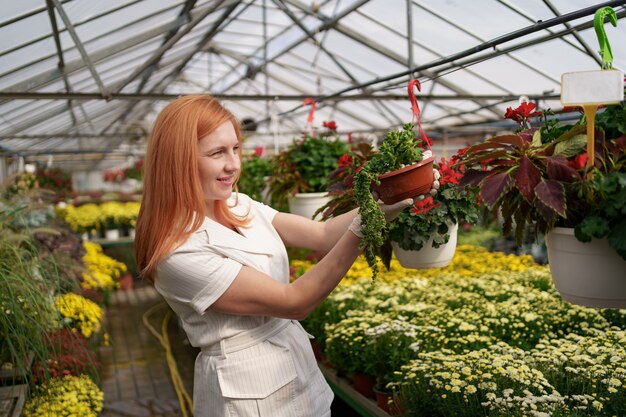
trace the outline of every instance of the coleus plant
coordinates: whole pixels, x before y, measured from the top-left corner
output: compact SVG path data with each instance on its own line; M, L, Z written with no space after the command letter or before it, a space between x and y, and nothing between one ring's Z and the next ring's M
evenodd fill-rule
M524 230L527 225L534 227L536 232L546 233L556 226L574 227L579 240L608 236L610 246L626 254L626 209L624 203L619 211L614 204L607 208L611 215L610 219L602 216L604 227L585 219L597 215L598 207L604 207L607 203L607 189L618 187L626 170L626 109L623 103L607 107L596 120L594 181L587 179L584 117L574 125L560 126L535 110L533 105L526 104L515 109L507 109L506 117L517 121L522 127L516 134L496 136L468 148L458 161L467 167L460 184L479 185L481 198L487 206L500 212L504 220L504 232L509 233L514 230L517 241L521 242ZM533 116L544 116L544 124L541 128L528 129L528 120ZM617 178L610 181L601 179L618 174ZM581 233L581 225L586 225L585 233ZM621 235L615 235L619 230Z

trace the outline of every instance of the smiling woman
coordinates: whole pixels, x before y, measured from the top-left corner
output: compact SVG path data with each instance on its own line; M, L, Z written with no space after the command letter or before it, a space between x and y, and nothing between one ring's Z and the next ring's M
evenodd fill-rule
M226 121L213 132L202 138L198 142L198 171L206 203L207 216L214 219L213 204L215 200L226 200L231 196L232 190L241 169L241 159L240 144L232 122Z
M308 335L297 320L303 319L320 304L343 278L359 253L360 221L354 210L322 223L292 214L283 213L236 192L236 182L241 172L240 135L236 119L215 100L207 96L189 96L177 99L168 105L157 118L146 156L144 194L137 223L136 256L142 274L154 283L156 289L180 318L191 344L200 348L194 375L194 416L201 417L232 415L285 417L290 416L314 417L329 416L333 394L317 366ZM286 245L328 253L321 261L291 284ZM409 199L391 206L383 205L382 210L389 214L389 219L413 202Z

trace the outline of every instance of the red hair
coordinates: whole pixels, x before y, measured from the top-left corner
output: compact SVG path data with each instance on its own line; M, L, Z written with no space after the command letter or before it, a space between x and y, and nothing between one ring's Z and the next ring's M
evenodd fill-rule
M206 212L204 196L198 172L197 156L197 144L200 139L211 133L224 123L230 121L240 143L241 137L238 120L215 99L207 95L191 95L175 99L161 111L154 124L145 158L143 195L136 226L135 255L140 274L154 283L156 266L172 251L187 240L190 235L203 223ZM238 217L229 210L226 201L215 201L215 215L218 221L234 227L242 227L247 225L250 220L246 217Z

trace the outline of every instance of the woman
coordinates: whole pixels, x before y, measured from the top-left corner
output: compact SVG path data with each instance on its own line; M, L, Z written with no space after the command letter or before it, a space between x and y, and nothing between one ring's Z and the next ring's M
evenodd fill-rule
M146 155L143 198L136 229L136 257L143 276L150 280L180 318L192 345L201 348L195 364L194 389L194 417L223 416L321 417L329 415L333 394L318 368L306 333L297 320L305 318L335 288L359 254L360 221L355 210L322 223L291 214L282 213L233 191L241 168L241 138L237 119L210 96L186 96L173 101L160 114L155 123ZM289 284L289 266L285 245L325 252L324 258L295 282ZM382 206L391 218L413 202L409 199L391 206Z

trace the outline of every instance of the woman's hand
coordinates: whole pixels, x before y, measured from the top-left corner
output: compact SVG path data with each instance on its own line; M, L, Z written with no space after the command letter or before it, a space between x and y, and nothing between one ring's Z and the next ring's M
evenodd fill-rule
M384 214L386 221L390 222L396 218L405 208L409 207L414 204L414 199L410 198L397 202L393 204L385 204L382 200L378 199L378 196L376 192L372 192L374 197L377 201L381 210ZM353 220L348 229L358 237L360 238L364 237L361 231L361 217L358 213L357 215Z

